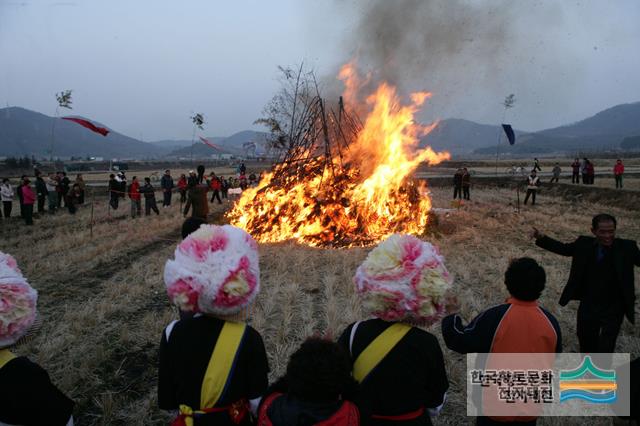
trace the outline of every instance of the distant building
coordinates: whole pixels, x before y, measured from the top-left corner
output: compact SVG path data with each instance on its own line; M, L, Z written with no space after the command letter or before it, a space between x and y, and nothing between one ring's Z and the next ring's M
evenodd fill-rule
M227 153L221 153L219 154L212 154L211 157L212 159L217 160L229 160L234 158L233 154Z

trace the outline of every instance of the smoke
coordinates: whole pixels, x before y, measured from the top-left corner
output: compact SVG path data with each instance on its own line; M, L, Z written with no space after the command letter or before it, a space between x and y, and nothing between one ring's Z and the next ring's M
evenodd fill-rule
M539 41L562 24L562 9L556 4L546 4L499 0L360 0L353 3L336 2L342 7L352 5L351 14L356 17L352 29L342 45L344 60L354 59L361 74L370 74L371 87L384 80L393 84L404 94L419 90L434 91L434 96L429 108L432 118L468 112L471 103L476 110L486 108L499 110L499 104L507 94L527 90L527 75L532 57L546 54L554 49L552 43L540 45ZM336 82L335 75L327 80L328 95L333 96L342 90L341 82Z

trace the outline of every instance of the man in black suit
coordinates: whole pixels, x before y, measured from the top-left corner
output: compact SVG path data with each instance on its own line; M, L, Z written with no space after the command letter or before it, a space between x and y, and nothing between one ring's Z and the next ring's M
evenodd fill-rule
M577 318L577 332L581 353L611 353L615 351L616 341L624 315L632 324L634 320L635 295L634 278L634 266L640 266L640 251L635 241L615 238L616 218L607 214L599 214L592 218L592 232L595 237L581 236L571 243L562 243L544 235L534 227L531 235L538 246L559 255L573 257L569 278L559 301L560 305L564 306L571 300L580 300Z

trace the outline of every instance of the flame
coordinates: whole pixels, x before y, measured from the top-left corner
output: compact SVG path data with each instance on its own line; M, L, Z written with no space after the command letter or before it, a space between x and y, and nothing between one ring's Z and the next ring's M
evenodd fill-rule
M294 239L313 246L328 245L338 246L371 245L394 233L421 234L426 228L431 201L423 186L418 187L409 177L422 162L433 165L450 158L449 152L435 152L429 147L418 150L419 137L426 135L437 126L437 122L424 126L414 122L414 115L432 93L420 92L410 94L410 104L402 105L395 88L387 83L380 84L363 105L357 102L359 92L369 79L360 80L352 63L341 68L340 77L345 83L344 101L354 111L368 111L361 129L341 158L330 158L330 167L321 168L325 161L316 157L304 164L293 177L285 181L279 178L284 167L294 167L289 164L278 164L264 176L257 187L247 189L228 214L231 223L248 231L258 242L272 242ZM323 170L319 173L306 173L312 170Z

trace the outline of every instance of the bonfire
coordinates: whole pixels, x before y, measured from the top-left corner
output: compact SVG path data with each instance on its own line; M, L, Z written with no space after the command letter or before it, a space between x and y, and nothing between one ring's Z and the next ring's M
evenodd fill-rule
M286 149L282 159L261 179L258 186L245 190L228 215L232 224L246 230L259 242L274 242L292 239L313 246L347 247L372 245L395 233L422 234L426 230L431 204L424 182L418 184L410 177L421 163L436 164L451 157L447 152L436 153L429 147L418 149L420 139L434 129L438 122L424 126L414 121L414 115L432 94L427 92L412 93L407 104L402 104L395 87L383 82L360 102L362 89L370 85L367 80L360 80L352 63L342 67L339 77L346 87L336 108L329 108L315 85L315 94L311 97L308 90L296 91L289 132L279 138L286 140Z

